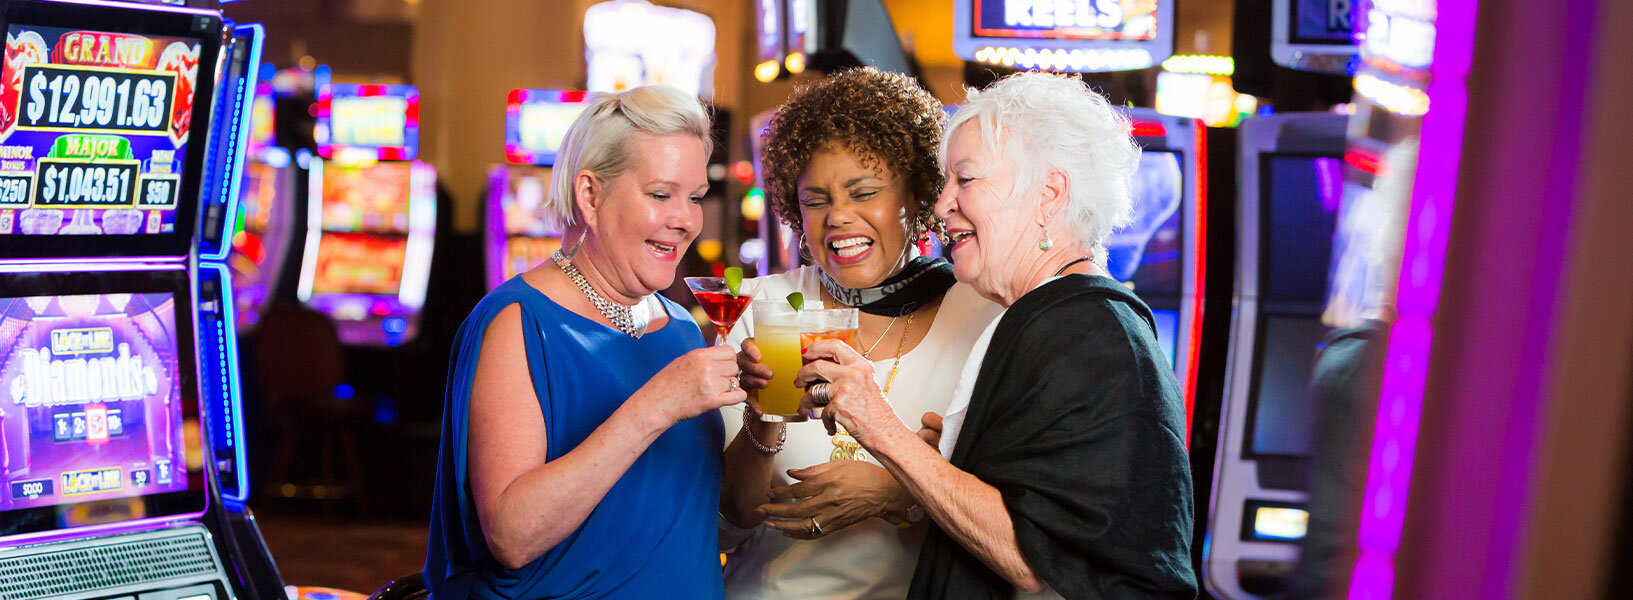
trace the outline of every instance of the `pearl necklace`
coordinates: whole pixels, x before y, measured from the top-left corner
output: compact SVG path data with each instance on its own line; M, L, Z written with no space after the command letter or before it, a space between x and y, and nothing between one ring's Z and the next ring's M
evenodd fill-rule
M632 338L639 339L644 332L636 324L632 314L632 308L606 299L593 288L587 279L562 251L558 250L551 257L555 265L573 282L595 307L613 326Z

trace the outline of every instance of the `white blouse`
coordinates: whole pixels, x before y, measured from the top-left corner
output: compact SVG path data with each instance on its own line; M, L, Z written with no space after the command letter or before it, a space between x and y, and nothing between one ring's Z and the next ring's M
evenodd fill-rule
M763 525L744 531L721 521L722 544L735 547L724 572L727 599L905 598L909 588L923 534L923 528L901 529L881 519L871 518L815 540L795 540ZM1000 312L1002 308L978 295L969 285L955 284L946 294L925 338L901 358L898 374L887 399L902 422L915 431L921 428L921 416L927 412L944 413L976 338ZM878 465L878 461L853 445L855 441L842 434L838 439L828 436L819 420L788 424L785 448L773 458L773 486L796 484L786 471L822 464L841 454ZM781 298L795 291L816 299L820 289L818 269L806 265L782 274L757 278L757 298ZM721 409L728 445L741 429L743 406L735 405ZM752 307L727 338L734 346L751 335ZM873 362L876 379L882 390L894 362L893 358Z

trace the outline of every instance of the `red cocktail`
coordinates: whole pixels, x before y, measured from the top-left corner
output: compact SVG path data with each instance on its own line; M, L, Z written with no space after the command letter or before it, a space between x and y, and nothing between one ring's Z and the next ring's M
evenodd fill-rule
M727 288L724 278L718 277L686 277L685 282L715 327L717 335L716 344L725 343L726 337L752 301L754 297L744 289L734 296Z

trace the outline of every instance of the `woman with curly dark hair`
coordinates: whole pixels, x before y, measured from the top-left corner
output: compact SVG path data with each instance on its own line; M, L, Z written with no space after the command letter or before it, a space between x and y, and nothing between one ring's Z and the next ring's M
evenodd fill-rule
M801 253L813 264L755 280L758 298L775 299L796 291L829 307L860 308L859 352L875 365L879 383L898 418L908 424L925 424L921 433L932 443L972 345L1001 309L954 279L950 263L917 255L916 242L930 230L943 179L936 160L944 115L940 103L910 78L863 67L800 86L775 115L763 140L767 190L776 214L800 235ZM729 339L743 347L737 358L750 402L721 409L728 425L720 519L723 544L735 548L725 574L727 598L905 598L924 533L923 512L899 483L842 428L830 435L819 422L787 423L762 421L754 398L773 374L742 326Z

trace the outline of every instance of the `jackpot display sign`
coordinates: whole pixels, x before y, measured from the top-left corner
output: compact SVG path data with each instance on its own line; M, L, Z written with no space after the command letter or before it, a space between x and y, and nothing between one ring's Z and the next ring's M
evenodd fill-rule
M189 485L177 331L175 299L173 293L126 293L0 298L0 483L0 512L187 490Z
M169 234L176 231L183 161L190 133L201 52L200 40L194 39L12 24L6 30L6 50L0 70L0 235L90 235Z
M1034 38L1091 40L1150 40L1157 36L1157 0L1134 1L1114 0L974 0L973 35L981 37Z

